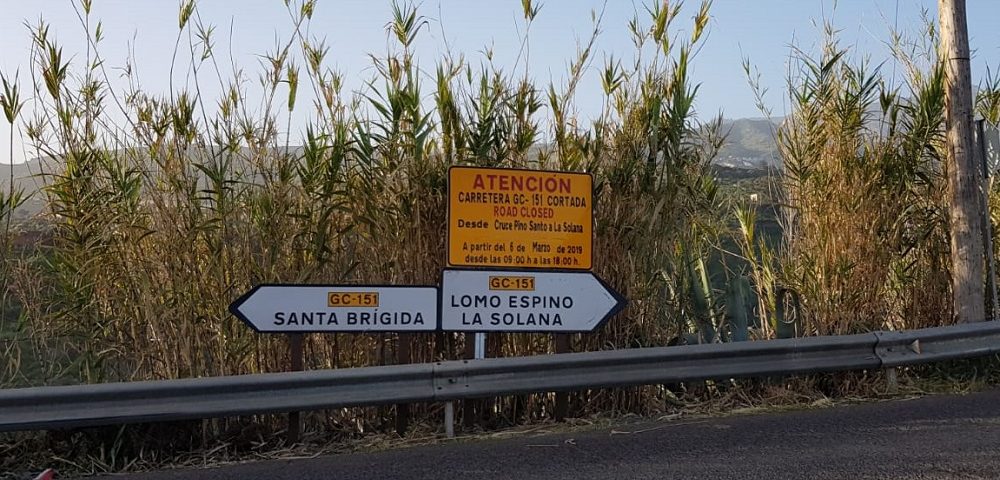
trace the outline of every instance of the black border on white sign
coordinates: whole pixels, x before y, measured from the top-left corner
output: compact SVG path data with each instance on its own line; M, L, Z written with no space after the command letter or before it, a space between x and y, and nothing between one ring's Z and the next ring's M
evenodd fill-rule
M504 333L526 333L547 335L554 334L566 334L589 333L595 332L604 326L608 320L619 313L627 307L628 300L591 270L551 270L496 268L456 268L448 267L442 269L442 275L439 289L439 329L444 332L477 333L497 334ZM513 329L509 330L455 329L444 330L443 325L443 308L445 291L443 280L445 271L486 271L502 273L539 274L551 273L556 274L566 274L591 275L603 288L609 292L617 302L595 325L591 330L565 330L549 331Z
M255 286L228 305L228 311L257 333L262 334L272 334L283 335L299 333L306 334L320 333L325 334L356 334L397 333L408 333L415 334L441 331L441 307L442 295L438 286L420 285L357 284L316 284L294 283L262 283ZM346 331L312 330L272 331L260 331L238 308L255 293L263 287L286 287L290 288L307 287L336 288L346 288L413 289L430 289L435 291L437 306L437 314L432 327L420 330L358 330Z

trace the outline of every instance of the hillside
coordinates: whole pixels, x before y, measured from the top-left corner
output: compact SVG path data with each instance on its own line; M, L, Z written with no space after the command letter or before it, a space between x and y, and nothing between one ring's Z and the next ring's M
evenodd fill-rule
M41 162L37 159L16 165L0 164L0 188L5 192L9 190L12 177L16 186L31 196L21 208L16 211L15 218L21 220L26 219L37 214L42 210L44 203L38 193L43 183L39 175Z
M716 162L722 166L740 168L759 168L776 165L780 163L774 137L774 131L776 124L771 120L759 118L747 118L732 120L724 120L723 125L724 131L728 132L727 140L720 152Z
M745 119L724 120L723 129L728 133L727 140L720 152L716 162L721 167L740 169L760 169L779 164L776 146L773 137L774 122L759 118L743 118ZM42 160L35 159L28 162L14 165L12 173L10 165L0 164L0 186L5 192L9 187L11 174L13 176L15 185L33 195L19 211L17 216L22 219L38 214L44 206L43 200L38 193L44 183L38 173L42 170ZM51 172L53 168L45 168L45 170Z

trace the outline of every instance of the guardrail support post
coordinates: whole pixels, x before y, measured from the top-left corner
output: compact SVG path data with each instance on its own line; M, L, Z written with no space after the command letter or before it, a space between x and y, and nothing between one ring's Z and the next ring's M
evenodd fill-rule
M454 402L450 401L445 403L445 416L444 421L445 425L446 437L450 439L454 438L455 434L454 427Z
M885 370L887 389L888 393L894 395L898 393L898 373L896 367L890 367Z

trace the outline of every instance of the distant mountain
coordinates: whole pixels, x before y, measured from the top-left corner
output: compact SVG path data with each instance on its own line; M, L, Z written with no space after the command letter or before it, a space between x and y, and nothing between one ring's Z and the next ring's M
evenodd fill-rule
M5 193L9 191L12 176L15 187L19 188L29 197L21 207L15 211L15 218L24 219L38 214L44 208L44 201L39 191L43 187L43 182L39 172L41 168L42 161L37 159L15 165L0 164L0 188Z
M777 126L774 120L759 118L732 119L723 120L723 131L728 133L726 140L717 157L716 163L723 166L741 168L761 168L776 165L780 163L774 136L774 132Z
M775 121L759 118L745 118L723 120L723 132L728 134L726 141L720 151L715 163L722 167L742 169L762 169L780 164L774 137ZM33 216L42 210L44 203L40 190L44 186L43 178L38 174L43 170L47 172L59 171L52 158L40 159L36 158L24 163L13 165L14 184L33 196L18 213L19 217ZM11 165L0 164L0 189L6 192L10 185ZM542 146L536 146L530 157L537 155Z
M2 186L5 191L10 183L11 176L13 176L15 185L22 187L28 190L35 190L39 187L34 185L37 179L40 186L40 181L34 176L38 173L40 162L36 159L27 162L11 165L4 163L0 163L0 188Z

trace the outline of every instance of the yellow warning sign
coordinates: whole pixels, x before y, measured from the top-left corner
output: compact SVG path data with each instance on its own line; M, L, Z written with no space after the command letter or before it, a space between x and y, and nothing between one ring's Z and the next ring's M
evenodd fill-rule
M592 177L588 174L524 170L464 167L452 167L449 172L448 264L454 266L587 270L592 269L593 205Z

